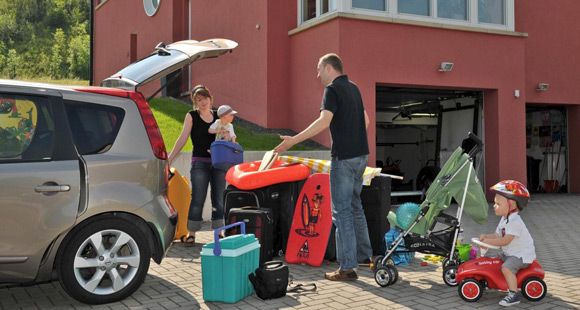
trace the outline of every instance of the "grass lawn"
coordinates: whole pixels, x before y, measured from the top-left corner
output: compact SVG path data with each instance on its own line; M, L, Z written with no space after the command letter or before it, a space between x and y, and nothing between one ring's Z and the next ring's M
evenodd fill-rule
M49 77L41 77L27 78L23 77L23 78L18 77L17 80L33 82L44 83L56 84L63 85L70 85L87 86L89 85L89 81L87 80L69 79L62 79L56 80ZM0 77L0 78L4 79L8 79L10 78L4 77Z
M171 98L154 98L150 100L150 105L159 127L167 148L168 152L172 149L181 131L183 123L186 113L190 110L190 106ZM251 129L242 125L234 120L234 127L237 137L237 142L241 144L244 150L271 150L282 141L277 134L269 133L260 133L252 131ZM314 148L298 144L291 149L293 150L314 150ZM184 146L183 151L192 151L192 146L189 138L187 144Z

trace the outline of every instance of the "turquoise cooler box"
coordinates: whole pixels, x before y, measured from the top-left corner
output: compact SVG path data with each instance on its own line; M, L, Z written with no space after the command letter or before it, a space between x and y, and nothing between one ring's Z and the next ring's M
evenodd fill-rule
M229 303L235 303L252 294L254 290L252 285L249 280L248 275L256 270L259 265L260 245L258 239L252 234L245 234L245 223L241 222L237 222L214 230L214 242L204 245L201 252L203 297L205 301L215 301ZM235 235L224 238L220 240L218 236L219 232L235 226L241 226L241 235Z

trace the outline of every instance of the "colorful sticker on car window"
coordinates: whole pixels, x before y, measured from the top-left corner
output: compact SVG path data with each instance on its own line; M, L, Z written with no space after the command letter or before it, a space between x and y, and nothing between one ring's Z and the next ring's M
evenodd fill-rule
M6 97L0 97L0 158L10 158L19 156L30 144L34 135L37 122L37 108L33 101Z

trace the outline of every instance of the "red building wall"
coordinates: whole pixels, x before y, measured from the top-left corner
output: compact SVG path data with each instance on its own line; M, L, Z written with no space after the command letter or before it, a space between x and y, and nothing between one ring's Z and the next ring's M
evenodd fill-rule
M137 59L143 58L152 52L157 43L162 42L168 43L185 39L187 35L187 27L186 16L181 13L187 4L186 0L163 1L155 15L151 17L147 16L143 8L143 0L127 0L119 1L109 0L97 7L94 13L95 24L94 33L93 62L93 81L96 86L105 78L110 76L131 63L130 58L131 51L130 46L130 41L131 34L137 34ZM153 83L141 90L147 95L151 93L158 88L159 83Z
M580 130L580 90L578 86L580 29L576 13L580 11L580 2L573 0L561 0L557 6L547 7L546 2L538 0L515 1L516 32L526 32L527 36L495 34L344 18L336 18L303 31L288 35L289 30L297 28L297 1L239 0L215 0L210 2L198 0L162 1L158 13L152 17L146 16L140 0L109 1L95 11L94 79L96 83L129 64L131 32L138 35L138 58L146 56L159 41L170 42L188 38L199 40L215 37L230 38L240 43L233 53L217 60L209 59L193 64L192 84L200 83L209 87L215 96L215 105L231 104L242 117L265 127L301 130L318 116L323 88L316 76L316 65L320 55L335 51L344 59L346 74L359 85L371 121L375 120L376 85L480 90L484 93L483 115L485 139L486 181L487 186L502 178L526 179L525 104L569 104L569 159L576 158L580 152L580 141L571 134ZM570 190L580 192L580 169L571 160L570 165ZM369 126L369 141L372 148L370 162L374 162L376 128ZM436 70L441 61L452 61L455 65L452 72L442 73ZM535 90L538 82L550 83L550 91L540 93ZM331 142L327 131L315 138L326 145ZM514 90L520 90L520 97L515 99ZM188 30L191 13L191 35Z
M266 0L213 0L209 6L206 1L192 1L192 38L204 38L221 37L231 39L240 44L230 55L223 56L218 59L208 59L192 65L192 76L193 84L202 83L212 90L215 101L214 105L229 104L239 112L240 117L261 125L267 125L268 116L267 57L267 37L269 29Z
M361 90L366 109L373 123L375 117L376 85L484 90L486 178L488 185L500 178L508 177L525 180L525 97L515 98L512 93L516 89L523 89L525 66L524 61L525 37L498 35L350 19L342 18L318 26L291 36L292 55L291 88L299 91L290 96L297 104L292 112L293 129L302 129L318 115L322 87L316 77L316 66L319 56L329 52L337 52L345 63L345 71ZM369 140L371 147L371 157L369 162L374 162L376 128L369 126ZM438 72L437 68L442 61L449 61L455 64L452 72L444 73ZM326 144L330 143L328 133L316 138ZM297 99L301 96L318 99L302 103Z
M580 132L580 105L580 53L580 20L577 15L580 10L580 1L572 0L562 0L557 2L557 6L548 9L549 4L544 1L536 0L516 1L516 23L518 30L527 32L525 61L526 67L526 75L525 80L527 102L531 104L548 105L568 105L568 134L569 192L580 193L580 169L575 159L580 157L580 141L576 133ZM536 91L537 84L541 82L550 84L549 90L545 92Z

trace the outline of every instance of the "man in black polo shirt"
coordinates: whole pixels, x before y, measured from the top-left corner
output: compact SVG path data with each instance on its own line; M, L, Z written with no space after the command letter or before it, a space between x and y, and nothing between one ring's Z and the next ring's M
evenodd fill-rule
M363 174L366 167L369 153L366 129L369 122L358 87L343 74L343 67L341 59L335 54L327 54L320 58L317 69L319 78L325 87L321 108L320 116L304 130L295 136L281 136L283 142L275 148L275 152L282 152L330 127L332 142L331 153L332 157L330 177L332 202L333 222L336 228L337 260L340 266L338 270L325 274L325 278L333 281L354 280L358 278L355 270L359 261L371 258L372 250L369 238L367 224L360 198L363 180Z

